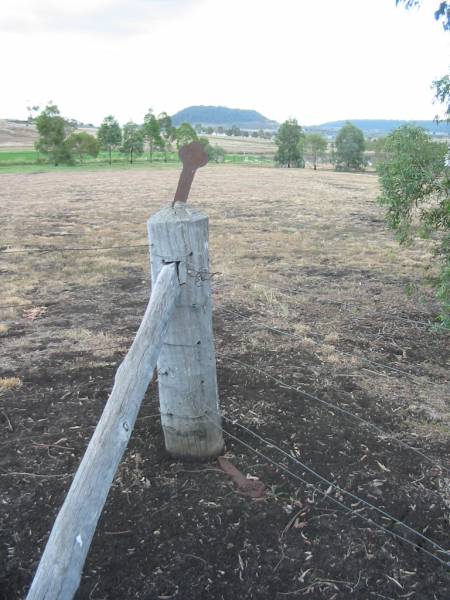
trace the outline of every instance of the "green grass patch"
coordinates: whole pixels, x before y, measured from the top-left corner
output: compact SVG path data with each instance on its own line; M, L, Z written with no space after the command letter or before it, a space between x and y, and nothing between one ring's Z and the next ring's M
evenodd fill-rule
M8 150L0 150L0 167L4 166L21 165L36 164L39 159L39 153L35 150L30 149L24 150L20 149L16 150L6 149Z
M78 162L73 165L61 165L55 166L48 162L43 155L32 149L6 149L0 151L0 173L30 173L56 171L121 169L164 167L176 166L180 164L177 152L169 152L165 154L161 152L154 152L150 163L148 152L133 158L133 163L129 163L129 157L115 151L111 154L112 165L109 164L109 153L101 152L97 158L89 158L82 163ZM267 156L258 155L226 154L224 163L229 164L258 165L270 165L274 162Z

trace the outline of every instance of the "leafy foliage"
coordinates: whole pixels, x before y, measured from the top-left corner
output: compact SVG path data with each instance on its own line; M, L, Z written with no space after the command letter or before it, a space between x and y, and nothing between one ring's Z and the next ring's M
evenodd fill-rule
M365 163L364 155L365 145L365 141L363 132L351 123L347 122L340 130L337 135L335 143L335 152L336 170L363 170Z
M119 147L122 141L122 132L119 124L115 118L111 115L108 115L103 121L97 133L97 138L101 147L109 152L109 164L111 165L112 161L111 156L112 150Z
M400 243L408 243L417 235L434 239L435 255L441 266L440 275L436 284L438 298L441 300L442 312L441 319L446 327L450 327L450 169L445 165L448 149L446 145L432 141L429 135L421 128L410 126L403 126L387 137L384 144L384 159L377 167L382 192L378 202L386 208L386 216L388 224L397 234Z
M443 118L450 122L450 76L445 74L441 79L433 81L433 87L435 91L435 97L438 102L444 105L444 109L445 113ZM438 116L435 120L439 120Z
M137 124L131 121L124 125L123 130L123 139L120 151L124 154L128 154L130 163L132 164L134 156L142 154L144 150L144 138L142 129Z
M164 143L162 137L161 138L160 124L153 113L153 109L149 109L147 113L144 118L144 123L142 128L144 139L147 142L149 150L149 159L151 163L153 160L153 153L155 149L159 149L163 147Z
M217 145L213 146L209 142L208 138L204 137L199 137L198 140L204 148L208 156L208 160L211 162L213 161L217 163L222 163L225 159L225 150L221 147Z
M237 125L233 124L233 125L225 130L226 135L229 136L241 136L243 132L241 130Z
M37 150L48 157L56 167L59 164L69 164L73 161L69 148L65 142L66 138L74 128L60 114L58 107L56 105L50 104L43 109L36 119L36 126L39 137L35 145Z
M65 143L68 149L71 154L76 154L80 162L82 162L86 156L90 156L94 158L98 156L100 148L99 140L94 136L86 132L74 132L66 139Z
M438 6L434 14L435 20L441 20L444 30L450 31L450 1L440 1ZM422 0L396 0L396 5L404 4L406 9L408 10L412 8L418 7L422 4Z
M302 130L296 119L289 119L282 124L279 129L275 139L278 149L275 155L275 161L278 165L290 167L299 167L303 168L305 164L303 156L304 149L305 135Z
M317 170L317 163L319 158L324 156L326 152L328 144L326 139L320 134L315 132L306 134L305 146L309 151L311 153L314 170Z
M158 117L158 120L162 142L162 149L164 152L164 161L167 162L167 152L172 149L171 143L176 139L176 130L172 123L172 118L165 112L161 112Z
M187 123L182 123L175 131L177 143L177 147L179 148L193 141L197 141L198 139L197 133L191 125Z

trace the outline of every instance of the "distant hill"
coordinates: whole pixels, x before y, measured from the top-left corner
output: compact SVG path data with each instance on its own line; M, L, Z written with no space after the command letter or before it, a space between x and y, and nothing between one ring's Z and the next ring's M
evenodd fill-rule
M352 124L361 129L366 137L381 137L387 135L395 129L408 123L418 125L431 133L438 136L450 136L450 124L443 122L438 124L434 121L430 120L417 120L413 121L401 120L386 120L370 119L356 120L348 119ZM317 125L304 127L306 131L317 131L335 137L339 130L348 121L338 120Z
M37 139L37 132L34 125L30 125L25 122L14 120L0 119L0 148L29 147L33 147L35 142Z
M172 116L173 125L178 126L184 122L189 123L194 126L198 124L215 127L221 126L228 127L235 125L242 129L254 129L273 130L278 128L279 124L275 121L268 119L258 112L254 110L235 109L219 106L191 106L180 111Z
M34 145L38 138L36 127L34 123L30 123L26 121L14 119L0 119L0 148L34 148ZM73 121L74 126L78 126L75 131L85 131L94 135L96 134L96 129L92 126Z

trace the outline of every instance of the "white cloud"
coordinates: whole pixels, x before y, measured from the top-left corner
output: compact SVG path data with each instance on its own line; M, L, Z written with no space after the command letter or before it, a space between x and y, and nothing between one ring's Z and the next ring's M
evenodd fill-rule
M107 114L113 113L123 122L131 118L141 122L148 107L171 113L191 104L217 104L258 110L270 118L281 120L294 115L303 125L341 118L432 118L436 111L432 104L431 81L448 71L449 36L433 18L436 0L425 0L421 11L408 12L395 6L395 0L228 0L81 0L69 3L53 0L2 0L0 7L0 47L4 88L0 97L0 117L25 117L27 103L42 103L50 99L57 103L64 115L97 123Z
M138 32L155 22L172 17L174 11L181 11L196 0L185 1L181 0L80 0L65 2L58 0L2 0L0 11L0 31L7 33L15 32L20 33L34 33L83 32L111 34L130 33Z

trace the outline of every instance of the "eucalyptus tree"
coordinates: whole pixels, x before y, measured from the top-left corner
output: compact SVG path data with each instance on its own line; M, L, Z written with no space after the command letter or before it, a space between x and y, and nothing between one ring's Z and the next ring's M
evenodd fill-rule
M290 167L304 167L305 164L303 155L304 151L305 135L302 130L296 119L289 119L282 124L279 129L275 141L278 149L275 155L275 161L278 165Z
M153 153L155 149L162 149L164 145L163 140L161 134L160 124L158 120L155 116L152 109L149 109L144 118L144 123L142 128L144 139L147 143L149 151L149 159L151 163L153 160Z
M122 146L120 148L120 152L128 155L130 164L132 164L135 156L140 155L144 152L144 137L142 128L132 121L130 121L124 125L123 130Z
M105 150L109 153L109 164L112 165L112 151L120 147L122 140L122 132L119 124L115 117L109 114L103 121L97 133L97 138L101 148Z

